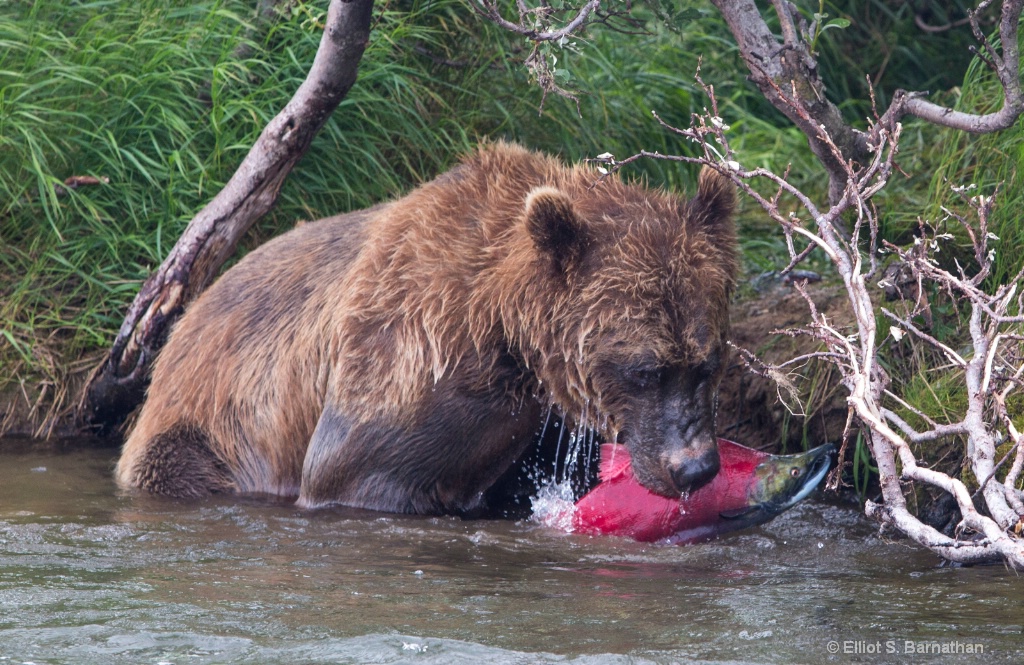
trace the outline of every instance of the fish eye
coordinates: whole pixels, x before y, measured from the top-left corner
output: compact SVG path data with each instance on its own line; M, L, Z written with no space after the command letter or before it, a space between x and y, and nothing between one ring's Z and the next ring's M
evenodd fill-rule
M792 478L797 478L801 476L802 475L802 471L803 470L798 467L792 467L790 471L790 474Z

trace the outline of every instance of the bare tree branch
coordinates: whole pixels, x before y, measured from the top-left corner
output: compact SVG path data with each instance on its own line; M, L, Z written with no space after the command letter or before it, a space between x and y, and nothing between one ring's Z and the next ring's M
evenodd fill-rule
M993 0L983 0L969 16L969 21L987 59L995 69L1003 90L1003 106L998 112L980 115L945 108L924 99L926 92L895 91L890 105L868 133L855 129L843 117L837 106L829 100L806 34L798 28L796 8L786 0L772 0L772 6L781 26L782 42L772 32L754 0L711 0L728 24L751 75L751 80L770 103L792 121L807 137L810 148L825 168L829 178L829 203L837 205L846 192L851 165L861 164L877 153L871 147L878 144L880 130L892 132L896 124L909 113L936 124L978 133L985 133L1007 128L1024 112L1024 100L1019 75L1018 25L1024 0L1003 0L999 25L999 49L990 43L981 32L980 16L993 4ZM536 44L526 62L546 94L552 92L577 100L576 95L558 86L547 62L540 58L537 45L543 42L563 40L587 26L600 6L600 0L587 0L558 28L552 28L554 10L546 4L533 8L518 0L519 22L510 21L501 15L496 0L475 0L473 6L481 14L502 27L530 38Z
M782 28L784 41L780 45L753 0L711 0L728 24L751 74L751 79L768 101L799 127L808 139L812 151L825 167L830 179L830 201L834 204L842 197L847 175L844 162L848 159L861 159L868 153L867 136L849 126L843 119L839 109L826 97L826 89L808 45L800 36L793 22L792 7L784 0L772 0ZM839 160L829 145L819 137L823 130L842 156Z
M981 115L956 111L924 100L924 92L895 91L892 103L869 134L852 128L842 117L837 107L829 101L813 55L794 22L794 8L785 0L773 0L772 4L779 19L783 39L781 44L768 27L753 0L713 0L736 39L753 81L769 101L796 124L808 138L811 149L825 167L830 179L830 203L839 202L847 178L846 165L851 162L860 162L867 158L881 128L891 130L900 119L910 113L932 123L975 133L987 133L1011 127L1024 110L1024 102L1019 73L1018 26L1024 0L1007 0L1002 3L998 49L982 35L979 16L992 5L992 0L985 0L968 16L971 27L996 71L1003 93L1003 105L998 111ZM829 137L829 141L823 141L822 132Z
M314 137L355 82L358 65L368 38L373 0L331 0L324 33L309 75L283 110L271 120L223 190L196 215L158 270L147 280L133 303L109 354L90 379L77 413L81 423L106 428L119 423L142 399L151 363L171 326L186 305L211 282L244 233L273 206L288 174L310 145Z
M581 6L574 16L559 29L546 29L546 19L555 12L547 4L530 10L522 0L517 0L517 6L520 14L518 22L509 21L502 16L497 5L490 0L477 0L471 6L479 13L506 30L525 36L534 42L557 41L576 32L586 25L601 4L601 0L589 0Z
M922 432L917 431L893 411L883 408L880 413L887 420L895 424L912 443L922 443L952 436L963 435L967 433L965 425L961 422L948 425L936 425L932 429Z
M942 25L931 25L919 14L915 14L914 20L917 27L923 31L929 33L937 33L946 32L955 28L970 24L968 19L962 19Z
M887 245L919 280L932 280L944 285L952 296L967 300L971 308L970 331L973 354L968 358L913 325L910 320L887 310L883 312L921 343L945 354L962 372L968 405L961 421L939 426L890 390L891 381L882 366L876 332L878 325L867 276L873 270L871 260L866 261L859 236L866 231L876 239L879 219L871 198L883 189L892 174L902 126L870 128L877 141L862 166L842 165L846 178L840 199L826 210L816 206L809 196L767 169L744 170L734 160L723 160L722 153L731 155L724 123L713 112L693 116L689 128L673 128L674 132L698 144L703 154L697 158L642 152L621 161L607 160L615 169L644 157L705 164L728 176L789 234L797 233L826 252L843 281L857 327L853 334L838 329L820 313L802 288L810 309L811 325L802 331L825 343L829 351L823 357L840 369L852 411L860 423L879 470L883 504L867 503L866 512L947 559L966 563L1000 558L1016 568L1024 568L1024 542L1015 535L1024 518L1024 507L1013 485L1024 467L1024 457L1018 453L1002 484L997 479L995 428L1009 420L1005 410L993 409L992 385L1000 384L1001 405L1024 373L1024 360L1018 332L1004 332L1002 326L1018 325L1009 309L1020 311L1021 298L1015 294L1024 270L1011 282L988 295L975 277L987 274L993 257L987 246L992 237L986 230L993 199L979 195L965 200L978 218L973 227L963 214L956 217L973 228L970 236L979 265L977 273L954 275L942 269L929 253L938 249L937 238L920 238L908 249ZM941 471L920 466L910 445L951 436L966 438L966 456L979 486L988 516L978 511L964 482ZM953 539L920 522L907 508L903 486L904 482L928 484L952 494L963 517L961 534ZM921 432L884 404L888 397L923 418L930 428ZM785 215L780 208L780 196L792 196L814 224L805 226L793 213ZM777 195L767 199L750 185L750 179L765 178L777 188ZM782 376L781 366L766 365L744 354L745 361L763 375ZM837 230L839 221L846 212L857 216L848 238ZM825 131L818 136L830 153L839 151ZM792 265L804 254L788 243ZM997 355L1012 371L994 366Z
M960 112L937 105L918 97L907 99L904 111L935 124L973 133L989 133L1009 128L1024 111L1024 94L1021 87L1019 53L1018 30L1021 13L1024 2L1014 0L1002 2L1002 11L999 26L999 41L1002 54L984 37L979 22L979 16L992 2L981 2L976 10L969 14L969 22L976 37L981 43L987 54L987 59L994 68L1003 90L1003 105L998 111L982 115Z
M615 16L627 15L631 7L627 4L625 10L601 14L602 0L587 0L577 9L566 7L557 9L545 1L535 7L529 7L524 0L516 0L515 4L519 15L518 21L507 20L502 14L497 0L470 0L469 4L477 13L508 31L525 36L533 42L533 47L523 62L542 90L541 112L548 94L552 93L575 101L579 115L579 100L576 94L558 83L558 72L551 53L541 47L548 43L567 44L569 36L582 33L590 23L607 23Z

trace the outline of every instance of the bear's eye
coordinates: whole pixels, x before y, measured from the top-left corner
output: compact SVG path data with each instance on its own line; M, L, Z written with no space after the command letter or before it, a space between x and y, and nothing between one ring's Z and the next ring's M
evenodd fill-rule
M624 374L627 381L639 387L646 387L656 385L660 382L661 374L661 369L657 367L631 367L624 370Z
M701 378L710 378L719 370L721 362L719 354L715 353L710 356L697 366L696 371Z

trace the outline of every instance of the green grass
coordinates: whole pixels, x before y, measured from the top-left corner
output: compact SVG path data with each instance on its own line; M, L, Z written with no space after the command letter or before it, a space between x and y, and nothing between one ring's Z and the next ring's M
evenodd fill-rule
M272 25L255 25L248 2L157 1L80 3L46 0L17 4L0 17L0 385L33 372L54 381L71 360L108 345L141 281L158 265L191 217L220 189L267 122L287 101L303 78L319 42L322 11L312 4ZM414 46L438 43L441 31L424 17L438 6L415 5L379 11L357 84L285 187L277 207L256 234L264 237L301 219L371 205L434 175L472 145L473 122L465 123L454 109L481 106L474 93L435 74L433 64L413 54ZM59 195L55 186L67 177L90 175L110 182ZM235 50L248 41L252 55L239 60ZM492 111L488 123L501 124L502 113Z
M1021 263L1018 248L1024 244L1024 225L1020 224L1019 212L1024 202L1024 182L1021 178L1024 165L1024 119L1019 119L1014 126L999 133L978 136L946 131L942 144L943 148L930 183L930 219L939 220L943 217L940 206L963 208L960 198L952 192L951 186L976 185L973 194L998 195L989 228L999 239L990 246L996 250L996 259L988 284L992 286L1004 283L1019 270ZM1002 96L994 75L977 60L968 71L957 106L958 110L975 113L995 112L1001 104ZM957 225L948 228L962 239L965 254L969 256L974 252L967 251L966 240Z
M823 4L829 19L844 18L852 22L849 28L825 31L817 41L822 75L832 100L843 108L848 120L862 126L871 113L869 86L874 89L880 110L884 110L897 89L939 92L950 90L961 84L966 69L971 60L968 48L975 44L969 26L965 25L937 32L923 31L915 25L915 14L931 26L943 26L963 20L976 3L964 0L939 3L918 3L901 0L829 0ZM819 0L800 0L796 4L809 22L819 6Z
M1014 126L1004 131L985 135L972 135L957 131L911 125L926 138L907 164L915 175L911 184L891 191L886 198L887 236L905 244L910 243L919 216L938 229L954 234L958 238L937 257L947 270L957 271L955 260L971 274L978 269L966 235L957 221L947 220L942 208L958 211L973 220L969 207L952 190L953 186L976 185L973 194L998 195L989 230L1000 238L989 246L996 250L992 272L983 285L988 291L1004 284L1020 270L1022 264L1019 249L1024 243L1024 229L1019 220L1019 211L1024 202L1024 189L1021 175L1024 164L1024 121L1019 120ZM905 357L893 354L890 375L901 382L905 398L940 423L962 415L967 400L962 375L951 373L942 355L917 352ZM994 75L980 60L974 60L966 70L962 84L947 100L958 110L974 113L987 113L995 110L1002 104L1002 95ZM963 302L951 301L940 289L932 288L929 292L934 320L930 333L956 349L969 348L969 335L966 324L969 313ZM903 413L912 422L913 414ZM1023 418L1016 425L1024 425Z

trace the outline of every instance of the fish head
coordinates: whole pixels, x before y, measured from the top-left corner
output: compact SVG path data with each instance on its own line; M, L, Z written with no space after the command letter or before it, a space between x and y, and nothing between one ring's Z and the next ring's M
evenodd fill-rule
M783 512L808 496L818 485L827 473L831 464L831 456L835 449L832 444L826 444L800 454L788 455L764 455L748 473L742 474L748 481L733 485L736 489L729 505L723 505L719 515L730 524L729 531L764 523ZM737 476L738 472L734 471L732 475Z

